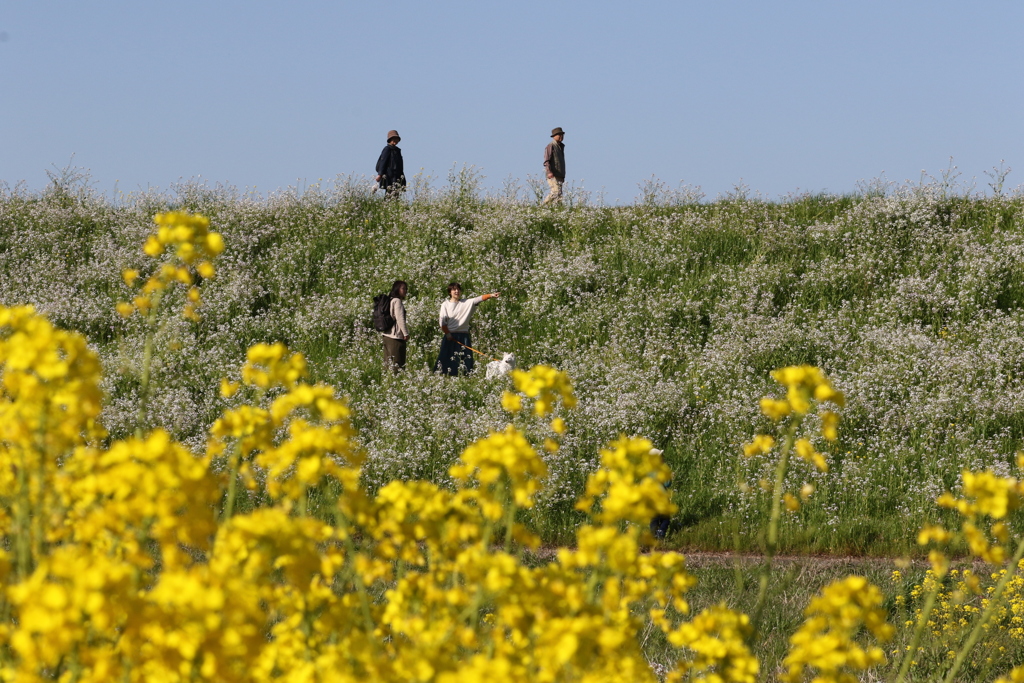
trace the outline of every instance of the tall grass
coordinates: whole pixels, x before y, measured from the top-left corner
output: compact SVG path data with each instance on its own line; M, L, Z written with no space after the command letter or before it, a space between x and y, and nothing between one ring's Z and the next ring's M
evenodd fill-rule
M177 207L206 214L228 243L215 280L206 284L200 324L168 316L162 323L156 348L175 348L155 361L151 412L172 434L198 450L205 431L227 402L214 391L221 377L235 378L249 344L280 341L308 356L313 379L328 381L350 395L355 419L369 457L365 475L371 488L398 476L446 482L448 467L466 443L505 423L499 400L506 380L437 377L430 371L441 339L435 316L448 280L459 280L469 295L501 289L503 298L481 305L475 320L474 345L491 353L515 352L520 364L551 363L573 376L579 400L561 451L549 457L552 484L532 523L550 540L566 540L578 519L571 507L601 445L621 432L651 437L674 470L673 495L680 508L671 533L675 545L704 548L758 548L766 514L754 493L770 464L741 458L739 445L767 420L757 412L757 399L774 388L767 372L783 365L807 363L822 367L850 400L828 474L797 472L818 490L782 537L782 550L870 554L907 552L916 529L935 515L934 496L958 484L960 469L990 467L1005 474L1024 435L1024 199L1015 196L975 197L936 184L841 196L803 195L772 202L738 195L707 202L693 191L670 192L653 182L634 206L599 206L578 195L568 208L547 209L522 199L517 185L499 198L481 196L474 173L463 170L437 190L422 182L404 201L384 201L354 179L259 198L222 187L192 184L108 201L73 182L57 183L45 192L0 189L0 304L32 303L56 323L87 335L107 367L105 421L114 439L133 429L142 351L137 322L118 319L113 304L128 293L119 273L126 267L151 267L139 250L155 212ZM382 372L379 336L370 327L371 299L397 279L409 281L410 367L398 378Z

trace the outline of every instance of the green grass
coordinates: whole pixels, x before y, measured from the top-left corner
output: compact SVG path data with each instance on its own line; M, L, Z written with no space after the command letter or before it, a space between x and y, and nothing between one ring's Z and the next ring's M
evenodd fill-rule
M774 680L783 671L782 662L788 650L788 639L803 622L805 609L812 598L828 584L854 574L863 576L882 589L890 622L898 626L896 638L883 646L889 661L864 680L892 680L901 662L900 658L909 641L912 629L904 627L904 622L913 620L921 602L912 595L913 588L920 585L925 575L926 563L916 563L902 569L899 581L893 578L894 565L891 561L854 558L824 558L807 555L787 557L779 561L772 586L771 609L767 611L755 652L761 662L762 680ZM758 558L748 557L734 558L724 555L697 554L688 555L687 568L700 579L688 595L692 614L723 601L731 608L750 614L756 598ZM971 657L957 680L990 680L1024 661L1024 648L1004 630L993 629L991 638ZM917 659L918 664L911 669L909 681L940 681L949 664L948 652L937 645L938 639L925 639L925 649ZM650 661L667 667L671 665L671 649L658 629L650 629L646 648ZM966 569L985 575L985 566L980 564L961 564L953 567L958 571ZM955 575L944 584L952 591L956 582ZM978 605L978 598L967 597L966 604ZM941 616L936 615L935 620L944 624Z
M447 468L466 444L508 421L497 401L507 385L477 377L448 380L430 375L439 340L436 312L448 280L460 280L469 294L502 290L502 299L482 305L475 319L474 346L492 353L514 351L522 366L546 362L571 374L580 397L563 451L552 459L549 495L527 521L551 542L569 540L579 518L571 507L602 445L622 433L645 435L663 449L675 473L673 495L680 508L671 540L683 548L757 550L767 510L764 499L738 491L743 482L754 492L770 466L740 456L741 444L772 425L756 408L759 397L777 391L768 372L786 364L811 363L822 367L849 398L827 475L796 467L788 487L814 482L816 495L783 529L785 551L869 555L912 554L917 527L939 516L932 502L940 491L957 486L962 467L1008 469L1024 436L1024 199L953 196L926 188L904 188L891 195L808 195L775 202L737 198L660 204L655 200L619 207L579 205L556 209L478 196L474 177L462 173L446 188L402 202L386 202L347 185L261 200L203 186L183 186L174 194L131 197L116 206L85 191L0 194L0 304L33 303L60 325L83 332L102 354L108 376L105 421L114 439L130 432L140 359L139 324L116 317L112 305L130 294L119 278L123 267L154 268L140 250L153 213L172 207L204 212L228 242L215 279L204 284L203 322L187 324L169 309L159 341L155 419L196 450L206 429L227 404L216 392L221 377L236 377L249 344L281 340L309 358L311 379L332 384L350 397L356 423L370 456L366 477L371 488L394 476L447 482ZM397 379L381 373L379 338L369 329L370 299L399 278L409 281L410 371ZM543 439L543 424L527 425L532 439Z

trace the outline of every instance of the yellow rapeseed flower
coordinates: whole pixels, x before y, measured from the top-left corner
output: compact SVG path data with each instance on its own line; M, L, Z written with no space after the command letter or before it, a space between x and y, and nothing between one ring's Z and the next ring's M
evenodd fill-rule
M601 452L601 468L588 477L584 495L577 504L578 509L591 511L595 518L605 524L614 524L620 521L630 521L640 524L648 524L655 515L673 515L677 510L663 484L671 480L671 471L659 455L652 453L652 444L649 440L622 436ZM600 512L595 511L599 504Z
M505 391L502 396L501 401L502 407L505 411L513 413L518 412L522 409L522 397L518 394L507 391Z
M220 391L221 396L225 398L229 398L235 394L240 387L239 383L228 381L226 378L221 380Z
M762 398L760 402L761 411L770 418L775 421L779 421L791 414L792 408L787 400L778 400L767 398Z
M528 397L534 400L534 412L539 416L544 416L554 410L556 402L560 401L565 408L571 409L577 404L570 380L567 374L545 365L537 365L526 371L517 369L512 371L512 379L517 390Z
M1021 665L1014 668L1005 676L1000 677L995 680L995 683L1024 683L1024 665Z
M933 541L942 544L948 543L953 538L953 534L942 527L937 525L925 525L920 531L916 542L920 545L926 545Z
M941 578L945 576L949 568L949 560L943 553L937 550L930 551L928 556L931 567L931 571L936 577Z
M704 610L691 621L682 624L668 635L669 643L692 651L695 656L691 659L679 661L677 672L672 672L666 680L680 680L680 676L688 675L694 676L693 680L745 683L757 683L759 671L758 659L748 650L747 641L753 631L747 615L733 611L722 603Z
M894 635L894 628L886 621L886 613L882 606L884 599L880 589L860 576L850 576L827 585L810 603L805 611L806 620L790 639L790 650L783 662L787 670L780 678L791 683L803 682L807 673L815 673L815 680L826 681L856 680L849 672L859 672L885 663L886 659L881 647L861 642L858 638L862 630L867 631L879 642L887 642Z
M490 487L505 477L509 483L516 505L523 507L532 507L534 496L540 487L539 481L547 475L547 467L519 430L510 426L502 432L492 432L485 438L473 443L465 449L460 457L460 463L450 469L451 476L462 483L472 479Z
M751 443L744 445L743 450L745 456L750 457L759 454L768 453L774 445L775 441L773 437L766 435L756 435Z
M826 411L821 414L822 426L822 436L829 441L835 441L838 437L838 432L837 428L839 420L839 416L835 413L830 411Z

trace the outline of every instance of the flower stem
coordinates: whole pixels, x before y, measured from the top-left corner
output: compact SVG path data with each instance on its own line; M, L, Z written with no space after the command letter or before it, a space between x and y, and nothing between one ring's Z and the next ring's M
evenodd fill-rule
M222 524L232 517L237 493L237 483L240 466L241 457L240 450L240 444L236 442L233 446L230 458L228 471L228 489L221 519Z
M933 587L927 595L919 617L910 643L904 656L898 673L894 683L903 683L916 654L941 587L941 577L935 577Z
M756 637L760 629L760 624L767 602L769 583L771 578L773 558L777 551L780 522L781 518L782 498L786 475L788 471L788 463L793 447L796 433L800 420L796 418L790 426L783 445L775 473L775 480L773 488L771 512L766 534L765 553L765 558L760 570L758 595L751 619L752 628L752 637Z
M139 439L143 438L146 429L148 418L148 406L150 394L151 374L157 310L161 299L161 292L156 292L153 296L152 304L147 315L147 329L143 353L143 360L139 405L135 435Z
M360 600L360 606L366 632L370 636L368 640L376 651L377 645L372 635L376 629L371 613L368 592L356 564L358 553L351 534L351 525L347 516L339 507L338 515L344 526L339 529L348 555L348 563L351 569L353 582Z
M50 405L48 400L44 405L39 427L36 434L37 472L35 485L38 508L30 512L30 525L33 521L35 528L31 534L31 547L30 558L38 560L43 554L43 545L47 518L46 509L46 489L47 441L48 417ZM32 492L30 488L30 503Z
M504 502L508 509L505 521L505 527L504 552L508 553L510 551L513 535L513 531L514 523L517 507L515 503L514 494L511 497L507 489L504 493Z
M17 468L18 489L17 524L16 555L18 580L23 581L28 577L30 565L30 521L29 517L30 495L28 483L28 458L25 450L21 448L22 456L21 466Z

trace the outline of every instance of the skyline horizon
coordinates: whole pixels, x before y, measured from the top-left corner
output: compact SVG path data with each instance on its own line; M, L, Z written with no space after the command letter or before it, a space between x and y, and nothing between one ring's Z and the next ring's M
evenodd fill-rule
M967 176L951 159L948 167L934 173L922 168L918 179L895 180L887 177L884 171L877 176L857 180L852 188L838 191L827 188L812 190L799 187L772 195L747 185L742 177L728 190L712 195L699 184L682 180L674 183L652 175L637 182L635 195L608 202L607 190L587 188L582 177L579 183L570 179L566 183L566 193L576 201L585 196L588 204L612 206L640 203L652 192L657 195L686 195L698 202L712 202L738 198L778 203L810 196L857 196L924 187L948 187L952 196L985 197L1000 194L1007 196L1024 196L1024 182L1014 183L1011 179L1014 170L1001 159L1001 164L982 171L980 175ZM109 188L96 188L100 184L89 168L72 164L73 157L67 166L44 169L46 181L33 187L24 179L13 181L0 177L0 188L42 195L53 185L88 187L91 192L110 201L119 196L144 195L148 193L174 193L176 188L199 187L236 193L240 197L258 197L267 201L275 195L292 193L302 196L314 187L329 188L360 186L373 194L376 184L371 173L343 172L311 181L300 176L291 184L265 189L255 185L243 185L198 174L180 177L165 185L150 184L125 190L116 178ZM541 194L548 190L541 173L517 179L510 174L500 179L501 184L479 182L490 178L481 167L466 163L453 165L444 178L439 174L427 174L420 168L409 180L408 198L416 191L438 191L458 180L457 173L469 174L482 199L511 198L508 193L510 182L519 188L515 198L529 203L531 190Z
M984 190L987 170L1024 165L1023 91L1014 86L1024 65L1024 48L1015 29L1024 21L1024 3L989 0L966 7L951 0L864 0L854 5L791 0L768 5L751 0L724 3L666 2L627 5L601 0L565 14L538 0L500 6L455 0L427 5L401 0L384 7L314 0L291 3L180 0L172 5L99 0L84 6L0 2L0 180L34 189L48 185L47 171L82 167L105 193L167 186L195 177L267 193L344 174L371 174L389 128L400 131L406 167L444 181L449 169L472 164L496 190L508 176L524 180L542 173L542 151L556 125L566 130L567 180L615 203L630 201L646 178L698 186L710 197L725 195L741 184L769 198L798 192L846 194L879 177L916 184L922 169L938 179L952 162Z

